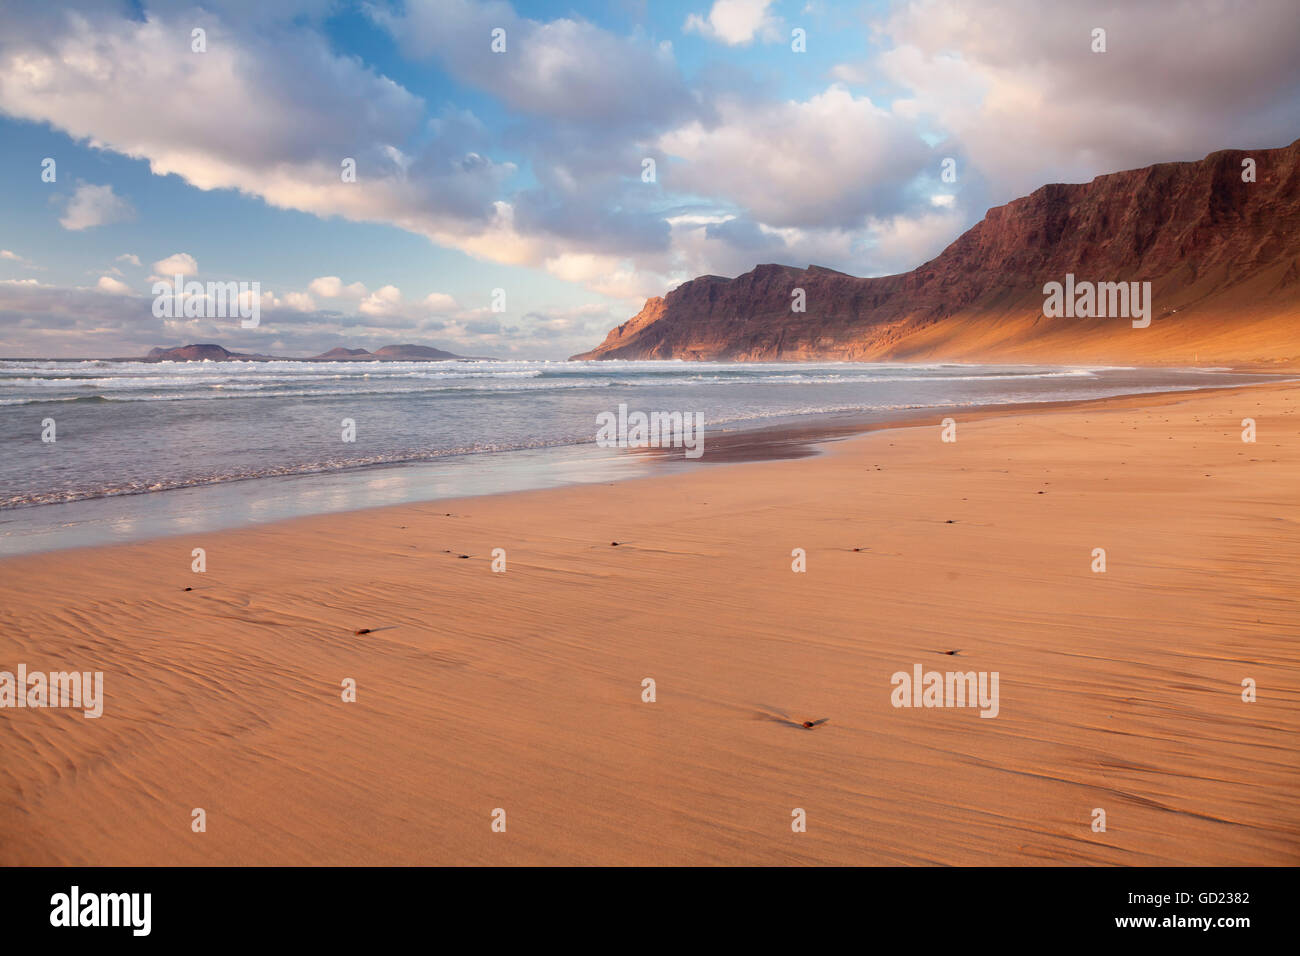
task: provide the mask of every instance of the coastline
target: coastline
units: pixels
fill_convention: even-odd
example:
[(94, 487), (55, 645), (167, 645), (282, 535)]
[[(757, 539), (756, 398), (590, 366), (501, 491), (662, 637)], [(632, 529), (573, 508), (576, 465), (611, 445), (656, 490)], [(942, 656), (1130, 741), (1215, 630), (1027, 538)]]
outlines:
[[(821, 454), (590, 484), (301, 517), (252, 527), (4, 559), (0, 584), (0, 668), (102, 670), (106, 700), (99, 720), (66, 710), (0, 710), (8, 756), (0, 770), (0, 863), (9, 864), (997, 864), (1293, 865), (1300, 860), (1298, 679), (1294, 479), (1300, 464), (1300, 384), (1275, 384), (1106, 398), (1071, 406), (958, 416), (958, 441), (941, 443), (936, 415), (823, 444)], [(990, 721), (969, 710), (891, 707), (891, 674), (916, 666), (1000, 673), (1000, 713)], [(1258, 442), (1241, 442), (1241, 418), (1258, 419)], [(808, 832), (791, 833), (792, 808), (807, 810)], [(507, 809), (508, 833), (490, 831), (493, 809)], [(1094, 547), (1107, 548), (1107, 572), (1089, 570)], [(207, 572), (191, 572), (191, 548), (206, 549)], [(340, 680), (357, 680), (357, 702), (341, 702)], [(806, 550), (807, 572), (791, 572), (791, 549)], [(191, 832), (192, 809), (206, 810), (207, 833)], [(491, 572), (493, 548), (506, 549), (507, 572)], [(1241, 700), (1245, 678), (1258, 682), (1258, 701)], [(642, 702), (643, 678), (655, 679), (657, 701)], [(1107, 812), (1107, 832), (1090, 828), (1095, 808)]]
[[(679, 449), (642, 448), (602, 449), (593, 444), (559, 444), (468, 454), (450, 454), (424, 459), (203, 482), (161, 490), (124, 493), (0, 509), (0, 562), (26, 555), (244, 528), (285, 520), (404, 505), (650, 477), (712, 465), (792, 459), (818, 455), (825, 444), (878, 430), (931, 424), (951, 415), (971, 421), (994, 415), (1090, 406), (1132, 398), (1141, 400), (1285, 382), (1287, 373), (1256, 371), (1275, 378), (1255, 383), (1208, 384), (1089, 397), (1015, 402), (981, 402), (836, 412), (743, 420), (707, 432), (708, 453), (700, 459), (684, 459)], [(1253, 374), (1244, 369), (1223, 369), (1228, 374)]]

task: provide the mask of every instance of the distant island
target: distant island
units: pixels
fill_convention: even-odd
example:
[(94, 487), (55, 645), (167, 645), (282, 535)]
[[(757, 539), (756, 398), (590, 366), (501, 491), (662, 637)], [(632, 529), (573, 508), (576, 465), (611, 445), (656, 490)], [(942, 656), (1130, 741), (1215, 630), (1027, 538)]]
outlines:
[(338, 347), (312, 357), (286, 357), (254, 353), (232, 352), (219, 345), (209, 343), (167, 348), (155, 347), (142, 357), (118, 359), (114, 361), (173, 362), (198, 361), (289, 361), (312, 362), (457, 361), (496, 361), (492, 358), (463, 356), (432, 347), (408, 344), (385, 346), (372, 352), (362, 348), (353, 349)]

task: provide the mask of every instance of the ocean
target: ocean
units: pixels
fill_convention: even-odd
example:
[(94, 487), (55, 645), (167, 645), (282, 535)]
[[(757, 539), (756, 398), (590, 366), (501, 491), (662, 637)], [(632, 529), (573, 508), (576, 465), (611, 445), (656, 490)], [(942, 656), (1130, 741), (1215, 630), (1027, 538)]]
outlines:
[(171, 533), (234, 525), (259, 520), (406, 501), (543, 487), (644, 473), (647, 462), (620, 449), (596, 449), (597, 415), (619, 409), (703, 414), (707, 435), (841, 418), (867, 422), (925, 410), (950, 411), (976, 405), (1074, 400), (1271, 380), (1272, 376), (1202, 369), (925, 364), (470, 361), (367, 363), (239, 362), (138, 363), (134, 362), (0, 360), (0, 554)]

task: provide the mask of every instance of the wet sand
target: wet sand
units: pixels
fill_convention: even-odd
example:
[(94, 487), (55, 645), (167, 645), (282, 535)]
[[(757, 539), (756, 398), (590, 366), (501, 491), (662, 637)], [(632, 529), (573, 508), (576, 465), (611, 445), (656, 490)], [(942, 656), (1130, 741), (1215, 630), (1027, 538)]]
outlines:
[[(86, 720), (78, 710), (0, 709), (0, 864), (1294, 864), (1300, 862), (1300, 387), (1288, 385), (1115, 399), (1083, 406), (934, 414), (932, 422), (839, 438), (820, 454), (581, 486), (316, 516), (235, 530), (0, 561), (0, 668), (104, 672), (104, 716)], [(983, 720), (976, 708), (894, 708), (891, 675), (912, 670), (999, 672), (999, 714)], [(957, 442), (941, 442), (939, 418), (957, 418)], [(1241, 441), (1241, 419), (1256, 420), (1258, 440)], [(191, 571), (192, 549), (206, 550), (205, 573)], [(791, 832), (792, 811), (806, 811), (807, 832)], [(192, 809), (206, 811), (206, 833), (191, 830)], [(1093, 548), (1105, 548), (1106, 573), (1093, 573)], [(792, 572), (792, 550), (805, 551), (807, 572)], [(1259, 699), (1242, 701), (1242, 680), (1254, 680)], [(492, 832), (493, 810), (505, 809), (506, 832)], [(505, 549), (505, 573), (493, 573), (493, 549)], [(353, 679), (355, 703), (341, 700), (341, 681)], [(657, 699), (642, 701), (644, 678), (653, 678)], [(1093, 830), (1094, 810), (1106, 814), (1105, 832)]]

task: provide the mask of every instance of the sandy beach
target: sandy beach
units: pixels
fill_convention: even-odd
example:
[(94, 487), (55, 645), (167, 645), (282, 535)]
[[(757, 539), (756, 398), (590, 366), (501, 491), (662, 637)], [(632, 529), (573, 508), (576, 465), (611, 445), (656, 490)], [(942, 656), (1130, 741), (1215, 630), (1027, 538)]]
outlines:
[[(722, 465), (624, 482), (373, 509), (218, 532), (0, 561), (0, 669), (103, 671), (103, 717), (66, 709), (0, 710), (0, 864), (380, 864), (959, 864), (1300, 864), (1300, 569), (1299, 565), (1300, 385), (1274, 385), (971, 416), (957, 415), (957, 441), (941, 442), (940, 420), (836, 440), (812, 458)], [(993, 720), (970, 708), (902, 708), (891, 705), (891, 674), (922, 668), (999, 673), (1000, 702)], [(1242, 442), (1242, 418), (1256, 420), (1258, 441)], [(206, 573), (191, 571), (192, 549), (206, 549)], [(792, 572), (792, 550), (805, 549), (807, 572)], [(191, 830), (193, 809), (206, 811), (206, 832)], [(792, 832), (794, 810), (806, 811), (807, 832)], [(1094, 548), (1106, 549), (1106, 572), (1094, 572)], [(1244, 679), (1256, 682), (1258, 700), (1242, 701)], [(506, 572), (492, 571), (495, 548), (505, 549)], [(347, 678), (356, 681), (356, 702), (341, 700)], [(492, 830), (495, 809), (505, 809), (506, 832)], [(643, 679), (654, 679), (655, 702), (643, 701)]]

